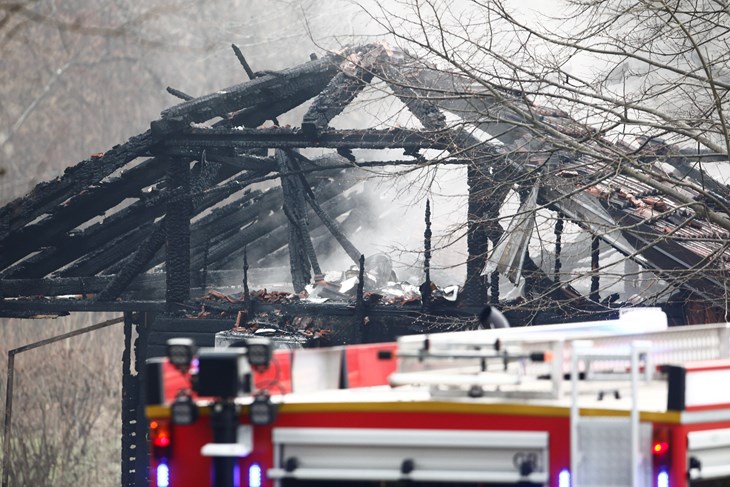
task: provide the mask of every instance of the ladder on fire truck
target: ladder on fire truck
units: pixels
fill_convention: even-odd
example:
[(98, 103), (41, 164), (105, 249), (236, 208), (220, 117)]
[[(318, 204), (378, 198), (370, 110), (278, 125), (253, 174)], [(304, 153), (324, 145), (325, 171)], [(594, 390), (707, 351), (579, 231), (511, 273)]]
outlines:
[[(571, 440), (571, 487), (595, 487), (605, 485), (630, 485), (634, 487), (653, 485), (651, 474), (651, 459), (641, 452), (650, 452), (652, 439), (651, 425), (640, 423), (639, 396), (648, 394), (649, 385), (659, 377), (654, 364), (681, 364), (687, 362), (730, 358), (730, 324), (668, 328), (665, 315), (658, 309), (626, 310), (619, 320), (574, 324), (401, 337), (398, 341), (399, 368), (390, 378), (391, 386), (430, 385), (432, 395), (537, 399), (560, 399), (569, 396)], [(581, 389), (591, 382), (606, 383), (608, 388), (590, 389), (599, 399), (612, 396), (618, 399), (622, 394), (631, 401), (629, 418), (581, 416)], [(601, 455), (586, 456), (585, 451), (601, 451)], [(730, 450), (730, 431), (726, 439)], [(570, 395), (565, 389), (570, 383)]]

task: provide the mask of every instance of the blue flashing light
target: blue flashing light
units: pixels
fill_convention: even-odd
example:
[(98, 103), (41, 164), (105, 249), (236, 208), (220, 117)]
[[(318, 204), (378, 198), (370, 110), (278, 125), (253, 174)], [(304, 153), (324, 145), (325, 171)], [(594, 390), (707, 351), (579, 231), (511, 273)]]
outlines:
[(262, 483), (262, 471), (261, 466), (255, 463), (250, 465), (248, 473), (249, 487), (261, 487)]
[(657, 487), (669, 487), (669, 475), (667, 471), (663, 470), (658, 473), (657, 478)]
[(169, 487), (170, 476), (168, 475), (170, 474), (168, 465), (165, 463), (160, 463), (157, 467), (157, 487)]
[(564, 469), (560, 471), (558, 478), (558, 483), (559, 487), (570, 487), (571, 483), (571, 475), (569, 470), (568, 469)]

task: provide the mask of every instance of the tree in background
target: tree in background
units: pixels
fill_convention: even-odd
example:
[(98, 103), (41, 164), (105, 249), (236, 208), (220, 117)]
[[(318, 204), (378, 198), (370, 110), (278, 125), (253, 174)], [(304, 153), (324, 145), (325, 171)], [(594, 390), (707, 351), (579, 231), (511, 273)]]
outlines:
[[(488, 251), (490, 259), (482, 285), (494, 287), (500, 275), (527, 289), (518, 305), (538, 310), (545, 305), (541, 298), (556, 292), (583, 297), (606, 304), (616, 299), (649, 302), (666, 300), (681, 288), (683, 295), (725, 309), (727, 235), (730, 230), (730, 194), (724, 180), (730, 143), (727, 120), (728, 114), (730, 11), (727, 2), (708, 0), (687, 1), (587, 0), (513, 5), (509, 2), (409, 0), (380, 3), (372, 18), (408, 53), (402, 63), (411, 69), (412, 79), (399, 79), (402, 86), (413, 88), (413, 100), (425, 100), (453, 116), (443, 130), (462, 131), (464, 154), (480, 147), (484, 159), (471, 168), (470, 187), (481, 203), (470, 206), (469, 239), (481, 231), (491, 243), (477, 252), (482, 263)], [(562, 245), (562, 258), (556, 262), (555, 243)], [(712, 291), (702, 286), (697, 279), (711, 281)], [(675, 253), (666, 251), (675, 244), (685, 245)], [(525, 230), (534, 220), (523, 215), (535, 215), (538, 224)], [(697, 258), (685, 261), (688, 247)], [(652, 264), (643, 256), (656, 254)]]

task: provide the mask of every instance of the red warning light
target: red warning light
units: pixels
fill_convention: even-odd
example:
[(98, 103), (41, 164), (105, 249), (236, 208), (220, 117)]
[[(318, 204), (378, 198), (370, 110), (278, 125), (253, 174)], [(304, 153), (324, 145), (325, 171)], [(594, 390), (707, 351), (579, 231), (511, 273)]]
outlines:
[(667, 442), (654, 442), (652, 450), (655, 455), (659, 455), (663, 454), (667, 452), (669, 448), (669, 443)]
[(171, 442), (171, 438), (169, 426), (167, 422), (162, 422), (152, 421), (150, 424), (151, 430), (151, 434), (152, 444), (156, 447), (163, 448), (169, 446)]

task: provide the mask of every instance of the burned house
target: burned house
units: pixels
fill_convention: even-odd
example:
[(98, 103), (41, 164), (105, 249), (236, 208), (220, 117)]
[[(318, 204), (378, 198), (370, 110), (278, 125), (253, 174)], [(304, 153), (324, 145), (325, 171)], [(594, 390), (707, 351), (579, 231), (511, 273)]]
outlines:
[[(631, 301), (602, 287), (601, 256), (607, 247), (662, 282), (661, 300), (640, 303), (664, 306), (675, 321), (686, 321), (688, 314), (709, 313), (703, 320), (713, 320), (724, 307), (730, 190), (697, 169), (692, 155), (653, 139), (637, 147), (615, 145), (558, 110), (540, 108), (520, 93), (489, 89), (472, 79), (434, 69), (383, 43), (333, 52), (282, 72), (254, 72), (237, 52), (249, 81), (195, 99), (173, 88), (168, 91), (184, 101), (164, 111), (145, 133), (81, 162), (0, 209), (0, 315), (28, 318), (82, 311), (123, 311), (127, 336), (135, 326), (140, 338), (135, 360), (162, 354), (167, 338), (186, 335), (210, 346), (216, 332), (232, 329), (300, 337), (308, 345), (387, 340), (404, 333), (473, 327), (484, 303), (499, 303), (515, 325), (610, 316)], [(467, 181), (466, 278), (458, 289), (439, 288), (430, 279), (431, 221), (429, 204), (423, 200), (422, 281), (393, 284), (386, 259), (362, 254), (356, 230), (369, 216), (362, 168), (387, 166), (424, 167), (455, 164), (465, 168)], [(382, 81), (418, 121), (419, 128), (334, 129), (329, 125), (374, 79)], [(564, 279), (563, 234), (566, 225), (578, 226), (590, 239), (582, 251), (590, 264), (587, 293)], [(534, 214), (551, 211), (554, 246), (549, 267), (533, 252)], [(334, 246), (342, 247), (352, 266), (333, 280), (318, 260)], [(276, 272), (290, 280), (292, 293), (250, 287), (253, 276), (271, 277)], [(299, 127), (280, 126), (276, 117), (309, 102)], [(364, 161), (357, 158), (359, 150), (398, 149), (403, 157)], [(509, 198), (517, 199), (512, 218), (499, 216)], [(576, 151), (569, 141), (578, 139), (588, 150)], [(521, 287), (519, 294), (507, 295), (505, 286)], [(139, 396), (125, 395), (130, 410)], [(318, 156), (304, 155), (307, 148), (320, 150)], [(285, 274), (275, 265), (286, 258)]]

